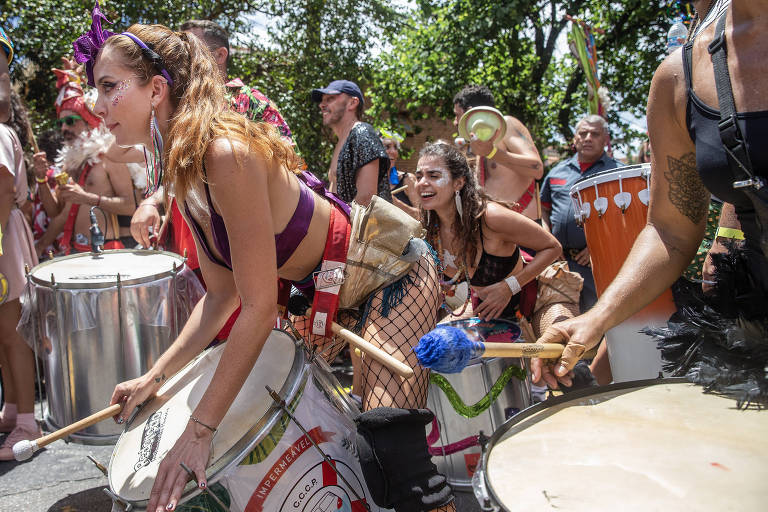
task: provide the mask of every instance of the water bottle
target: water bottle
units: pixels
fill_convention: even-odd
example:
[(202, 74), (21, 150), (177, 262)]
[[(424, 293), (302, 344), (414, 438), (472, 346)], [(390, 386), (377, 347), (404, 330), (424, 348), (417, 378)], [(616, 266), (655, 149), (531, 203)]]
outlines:
[(678, 17), (670, 28), (667, 35), (667, 53), (669, 54), (679, 47), (683, 46), (687, 37), (688, 30), (682, 20), (682, 17)]

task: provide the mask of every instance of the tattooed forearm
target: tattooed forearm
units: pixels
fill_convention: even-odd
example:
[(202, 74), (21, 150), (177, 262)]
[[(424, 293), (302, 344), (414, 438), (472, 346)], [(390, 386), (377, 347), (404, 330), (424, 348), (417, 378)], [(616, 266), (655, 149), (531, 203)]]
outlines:
[(691, 152), (683, 155), (679, 159), (671, 156), (667, 156), (668, 170), (664, 173), (669, 183), (669, 199), (678, 210), (695, 224), (702, 222), (706, 217), (708, 210), (709, 194), (697, 174), (695, 154)]

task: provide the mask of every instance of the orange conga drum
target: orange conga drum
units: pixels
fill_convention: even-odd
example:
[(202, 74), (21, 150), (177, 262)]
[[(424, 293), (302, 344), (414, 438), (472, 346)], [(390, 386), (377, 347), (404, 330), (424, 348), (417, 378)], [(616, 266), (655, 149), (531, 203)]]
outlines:
[[(648, 163), (617, 168), (591, 175), (576, 182), (569, 192), (575, 205), (577, 219), (583, 225), (590, 254), (598, 298), (618, 274), (637, 237), (646, 224), (649, 198), (649, 187), (651, 168)], [(676, 309), (671, 291), (668, 289), (653, 302), (629, 319), (606, 333), (607, 345), (614, 382), (654, 378), (661, 372), (661, 356), (653, 339), (639, 332), (642, 327), (664, 325)]]

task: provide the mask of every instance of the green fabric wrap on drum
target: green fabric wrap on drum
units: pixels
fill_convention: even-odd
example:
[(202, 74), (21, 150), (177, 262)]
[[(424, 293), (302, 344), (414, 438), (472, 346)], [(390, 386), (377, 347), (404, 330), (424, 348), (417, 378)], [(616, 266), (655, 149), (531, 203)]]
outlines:
[(506, 369), (495, 382), (488, 393), (482, 398), (472, 405), (466, 405), (456, 391), (444, 376), (434, 372), (430, 376), (430, 381), (437, 386), (444, 392), (453, 408), (456, 413), (466, 418), (472, 418), (477, 416), (489, 408), (492, 403), (497, 399), (502, 390), (513, 377), (523, 380), (526, 378), (526, 370), (513, 365)]

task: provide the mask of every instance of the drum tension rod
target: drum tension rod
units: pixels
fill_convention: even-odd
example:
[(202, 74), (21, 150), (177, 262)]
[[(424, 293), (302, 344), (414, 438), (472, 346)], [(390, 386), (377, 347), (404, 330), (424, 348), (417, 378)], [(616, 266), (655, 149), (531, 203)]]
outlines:
[(110, 497), (115, 504), (119, 504), (125, 512), (131, 512), (133, 509), (133, 504), (127, 502), (122, 499), (108, 488), (101, 489)]
[(87, 457), (96, 467), (103, 475), (108, 477), (108, 471), (106, 467), (95, 459), (94, 457), (89, 454)]
[(303, 426), (290, 411), (284, 399), (268, 385), (264, 386), (274, 401), (283, 411), (298, 427), (333, 470), (336, 474), (346, 485), (349, 490), (355, 497), (357, 501), (364, 504), (366, 509), (370, 512), (370, 506), (365, 499), (358, 494), (355, 489), (345, 477), (337, 469), (331, 458), (323, 451)]
[[(229, 512), (230, 509), (216, 496), (214, 492), (210, 491), (211, 490), (207, 487), (201, 491), (202, 493), (213, 499), (219, 507), (221, 507), (225, 512)], [(180, 462), (180, 466), (189, 474), (190, 480), (194, 481), (199, 488), (200, 483), (195, 474), (193, 470), (187, 466), (184, 462)]]

